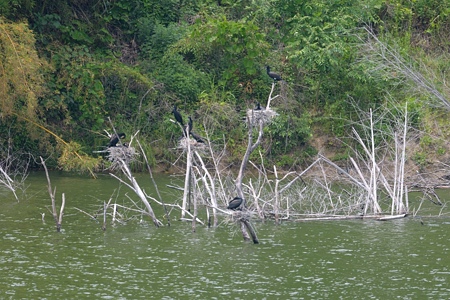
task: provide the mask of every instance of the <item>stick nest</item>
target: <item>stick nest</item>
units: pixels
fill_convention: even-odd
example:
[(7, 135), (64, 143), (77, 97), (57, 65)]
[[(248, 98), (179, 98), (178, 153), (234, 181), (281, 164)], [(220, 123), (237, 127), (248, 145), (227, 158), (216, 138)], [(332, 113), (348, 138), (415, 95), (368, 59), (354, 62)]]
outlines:
[(135, 148), (130, 146), (119, 145), (115, 147), (111, 147), (107, 148), (108, 155), (105, 157), (112, 163), (109, 169), (113, 170), (116, 169), (120, 168), (121, 164), (121, 161), (125, 162), (128, 166), (132, 161), (136, 160), (139, 155)]
[(265, 109), (257, 110), (251, 109), (247, 110), (247, 122), (250, 122), (251, 125), (254, 126), (258, 125), (261, 122), (265, 125), (271, 122), (274, 117), (278, 116), (278, 113), (273, 110), (269, 108), (270, 109)]
[(184, 137), (180, 139), (177, 147), (178, 149), (182, 149), (183, 151), (187, 151), (189, 142), (190, 149), (193, 150), (201, 152), (205, 152), (207, 149), (207, 145), (204, 143), (198, 142), (194, 139), (192, 138), (188, 138)]

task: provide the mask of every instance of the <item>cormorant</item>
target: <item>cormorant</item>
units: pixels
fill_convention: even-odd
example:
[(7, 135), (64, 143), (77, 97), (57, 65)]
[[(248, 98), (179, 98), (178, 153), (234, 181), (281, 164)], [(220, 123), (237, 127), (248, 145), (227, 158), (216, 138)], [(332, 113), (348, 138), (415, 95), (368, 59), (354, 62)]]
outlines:
[(177, 107), (175, 104), (174, 107), (172, 111), (173, 114), (177, 122), (179, 122), (184, 128), (184, 124), (181, 114), (177, 111)]
[(190, 132), (190, 135), (195, 139), (197, 143), (205, 143), (205, 141), (198, 135), (193, 132)]
[(187, 134), (190, 134), (193, 128), (193, 121), (191, 117), (189, 115), (188, 119), (189, 119), (187, 126)]
[(193, 121), (191, 117), (189, 115), (188, 120), (189, 118), (188, 124), (187, 124), (185, 129), (184, 130), (184, 134), (186, 135), (190, 135), (195, 139), (197, 143), (205, 143), (203, 139), (198, 135), (196, 134), (192, 131), (193, 127)]
[(269, 77), (273, 79), (275, 81), (281, 81), (282, 79), (280, 75), (276, 73), (270, 71), (270, 67), (268, 66), (266, 66), (267, 73)]
[(115, 147), (116, 145), (119, 141), (119, 139), (124, 139), (126, 137), (125, 133), (121, 133), (115, 134), (115, 133), (111, 135), (110, 140), (107, 147)]
[(253, 110), (262, 110), (262, 109), (259, 102), (257, 102), (256, 108)]
[(235, 197), (229, 202), (229, 206), (228, 204), (227, 209), (234, 210), (238, 209), (241, 204), (242, 204), (243, 200), (243, 199), (239, 197)]

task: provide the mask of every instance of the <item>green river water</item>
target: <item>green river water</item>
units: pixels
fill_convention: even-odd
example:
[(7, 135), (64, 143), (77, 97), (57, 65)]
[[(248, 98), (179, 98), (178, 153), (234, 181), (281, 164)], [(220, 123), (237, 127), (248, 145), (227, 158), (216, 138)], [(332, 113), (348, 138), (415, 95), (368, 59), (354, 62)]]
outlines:
[[(92, 213), (102, 205), (119, 185), (117, 180), (105, 174), (93, 179), (83, 176), (51, 172), (52, 185), (57, 188), (58, 206), (61, 199), (60, 192), (66, 193), (66, 209), (61, 233), (56, 232), (53, 220), (48, 210), (50, 203), (44, 173), (31, 173), (26, 182), (26, 194), (19, 193), (20, 201), (16, 201), (10, 192), (0, 188), (0, 299), (450, 299), (450, 218), (445, 207), (443, 217), (429, 217), (438, 214), (441, 207), (436, 208), (425, 202), (421, 211), (423, 226), (418, 218), (407, 218), (384, 222), (369, 220), (286, 222), (276, 227), (272, 221), (261, 222), (253, 220), (261, 244), (256, 245), (244, 242), (236, 224), (223, 223), (212, 229), (198, 225), (194, 234), (189, 223), (178, 221), (179, 212), (172, 211), (172, 225), (156, 229), (146, 217), (141, 224), (138, 219), (129, 221), (126, 225), (109, 226), (104, 233), (100, 225), (73, 207)], [(181, 192), (172, 190), (164, 191), (164, 186), (172, 179), (158, 176), (157, 182), (169, 203), (181, 197)], [(441, 190), (442, 200), (450, 200), (450, 190)], [(155, 208), (158, 218), (164, 221), (162, 209)], [(132, 194), (123, 185), (120, 192)], [(120, 196), (114, 201), (122, 201)]]

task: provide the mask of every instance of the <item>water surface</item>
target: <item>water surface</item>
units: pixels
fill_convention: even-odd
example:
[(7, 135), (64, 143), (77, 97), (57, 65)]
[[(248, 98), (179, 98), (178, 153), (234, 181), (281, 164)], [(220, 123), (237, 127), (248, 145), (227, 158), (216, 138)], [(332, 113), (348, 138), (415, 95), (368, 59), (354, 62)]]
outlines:
[[(152, 226), (150, 220), (131, 219), (124, 225), (109, 226), (105, 233), (101, 229), (101, 225), (73, 208), (77, 207), (92, 213), (111, 197), (113, 191), (119, 189), (121, 194), (113, 196), (115, 202), (125, 201), (122, 195), (127, 192), (124, 186), (118, 188), (117, 180), (104, 175), (95, 180), (80, 176), (52, 172), (52, 185), (56, 187), (59, 201), (61, 192), (65, 191), (67, 204), (62, 233), (57, 233), (48, 209), (50, 203), (44, 174), (31, 174), (26, 183), (30, 184), (18, 203), (8, 192), (1, 191), (0, 212), (1, 241), (0, 246), (0, 299), (208, 299), (450, 299), (450, 218), (429, 218), (424, 212), (423, 225), (417, 218), (408, 218), (385, 222), (370, 220), (288, 222), (276, 227), (271, 221), (254, 223), (260, 242), (259, 246), (244, 242), (235, 224), (223, 222), (218, 228), (210, 229), (198, 225), (196, 233), (192, 232), (190, 224), (175, 220), (179, 213), (173, 212), (172, 226), (159, 228)], [(162, 191), (164, 196), (173, 199), (180, 196), (178, 191)], [(160, 188), (172, 179), (165, 177), (157, 178)], [(163, 220), (163, 210), (155, 208), (158, 218)], [(441, 197), (450, 199), (446, 191), (441, 191)], [(43, 223), (41, 213), (46, 213)]]

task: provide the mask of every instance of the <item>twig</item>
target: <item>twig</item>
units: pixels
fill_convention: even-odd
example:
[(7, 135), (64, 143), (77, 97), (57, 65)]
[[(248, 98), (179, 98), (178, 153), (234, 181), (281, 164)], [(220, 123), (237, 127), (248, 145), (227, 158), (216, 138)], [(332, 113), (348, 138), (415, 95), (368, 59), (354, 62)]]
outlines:
[(99, 222), (97, 218), (94, 216), (76, 207), (72, 207), (75, 209), (85, 214), (91, 218), (98, 223)]

